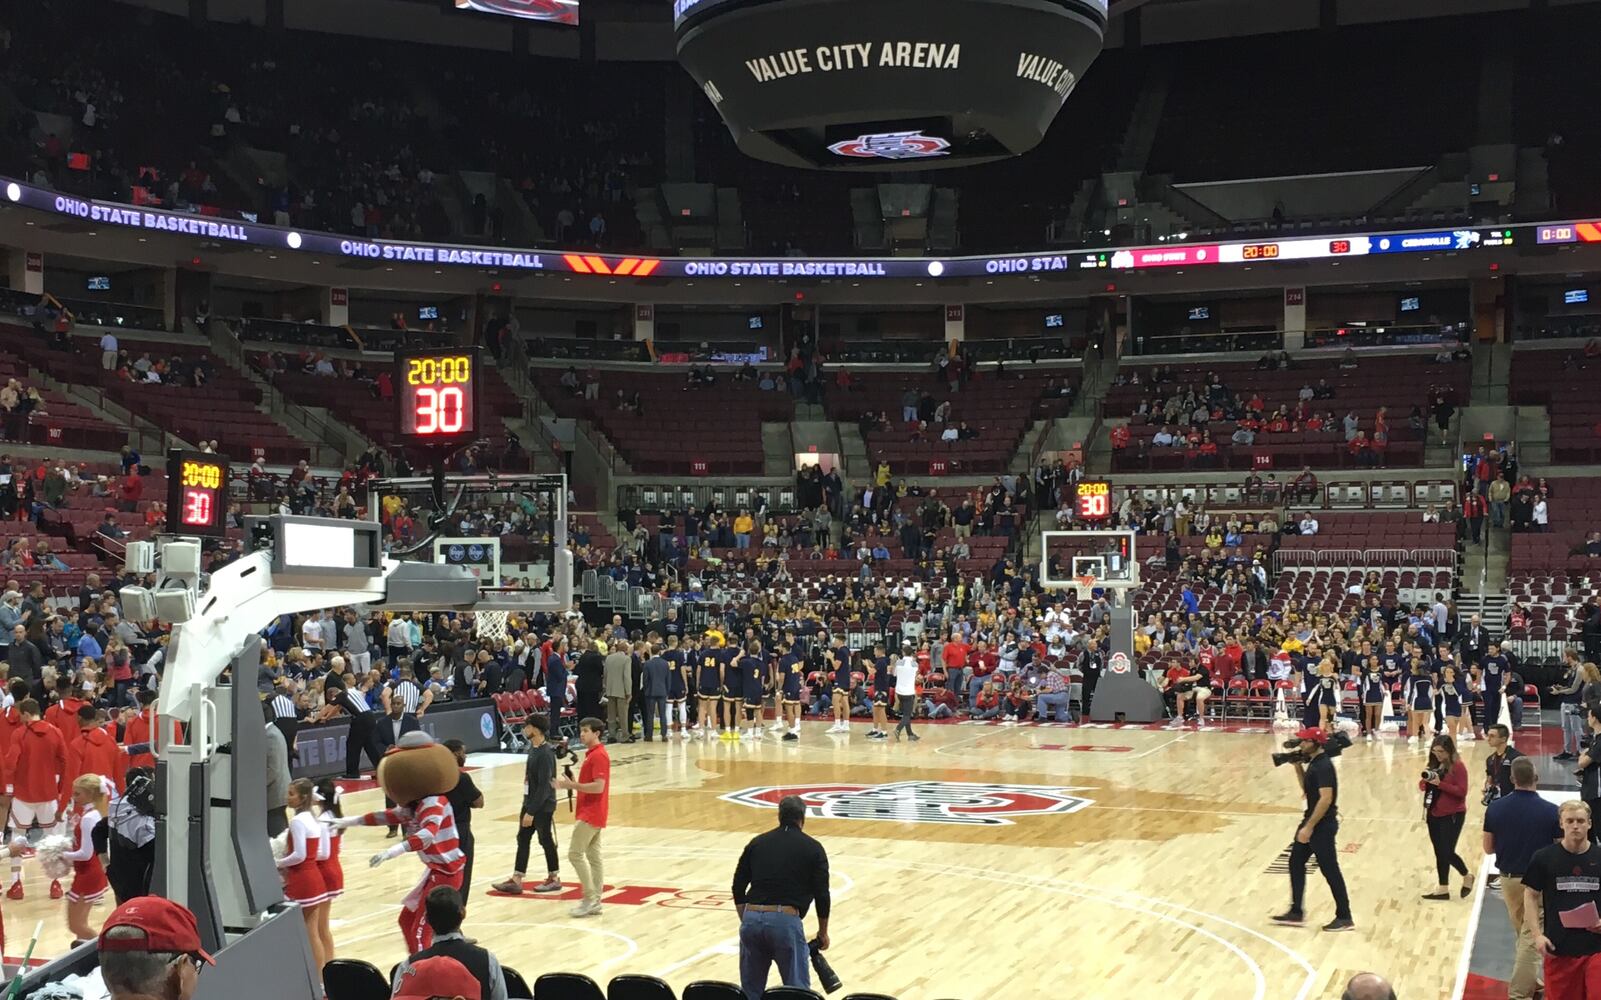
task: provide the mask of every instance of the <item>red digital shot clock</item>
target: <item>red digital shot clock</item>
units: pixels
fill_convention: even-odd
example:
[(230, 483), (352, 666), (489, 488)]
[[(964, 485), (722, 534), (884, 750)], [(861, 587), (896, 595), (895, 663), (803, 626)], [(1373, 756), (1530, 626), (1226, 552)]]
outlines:
[(1078, 518), (1085, 521), (1102, 522), (1109, 520), (1112, 516), (1112, 490), (1110, 482), (1097, 480), (1082, 480), (1075, 485), (1075, 507)]
[(225, 457), (215, 454), (174, 449), (169, 452), (167, 465), (168, 499), (166, 518), (166, 532), (175, 535), (221, 536), (225, 533), (228, 502), (229, 462)]
[(397, 353), (393, 378), (398, 406), (399, 430), (402, 437), (417, 444), (439, 443), (444, 444), (477, 437), (479, 356), (476, 348)]

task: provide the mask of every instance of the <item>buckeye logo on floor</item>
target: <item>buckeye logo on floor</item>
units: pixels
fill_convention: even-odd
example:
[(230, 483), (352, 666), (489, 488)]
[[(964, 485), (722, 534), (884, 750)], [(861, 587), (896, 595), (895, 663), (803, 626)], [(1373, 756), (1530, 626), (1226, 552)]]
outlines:
[(807, 806), (808, 815), (813, 818), (969, 825), (1011, 825), (1014, 816), (1072, 813), (1092, 804), (1093, 800), (1067, 794), (1080, 789), (1014, 784), (948, 782), (922, 780), (879, 784), (839, 784), (754, 787), (724, 794), (722, 800), (756, 808), (776, 809), (781, 798), (798, 794)]

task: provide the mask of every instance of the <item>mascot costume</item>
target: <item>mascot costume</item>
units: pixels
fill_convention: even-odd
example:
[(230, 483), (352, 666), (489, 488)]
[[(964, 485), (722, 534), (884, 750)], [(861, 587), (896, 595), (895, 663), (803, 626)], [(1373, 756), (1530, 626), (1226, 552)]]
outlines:
[(375, 777), (386, 797), (399, 804), (394, 808), (336, 820), (332, 826), (400, 826), (404, 839), (370, 858), (369, 865), (374, 868), (405, 853), (415, 852), (426, 867), (425, 876), (404, 899), (399, 921), (408, 955), (431, 946), (432, 932), (426, 923), (424, 902), (429, 891), (442, 885), (461, 890), (465, 859), (461, 848), (453, 811), (445, 796), (459, 781), (459, 771), (453, 753), (426, 733), (414, 731), (405, 735), (382, 756)]

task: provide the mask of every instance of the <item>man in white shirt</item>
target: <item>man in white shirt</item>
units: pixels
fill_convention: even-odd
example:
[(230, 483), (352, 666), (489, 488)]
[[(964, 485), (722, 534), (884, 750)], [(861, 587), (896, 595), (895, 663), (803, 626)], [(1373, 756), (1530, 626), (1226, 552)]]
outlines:
[(1153, 436), (1152, 441), (1153, 446), (1165, 447), (1174, 445), (1174, 436), (1168, 428), (1164, 426)]
[(302, 626), (302, 646), (308, 650), (323, 650), (323, 633), (319, 614), (315, 613), (307, 617)]
[(100, 338), (101, 362), (102, 368), (107, 371), (112, 371), (116, 370), (119, 351), (119, 343), (114, 334), (107, 332)]
[(1299, 533), (1302, 535), (1315, 535), (1318, 533), (1319, 523), (1311, 513), (1307, 512), (1299, 523)]
[(910, 640), (903, 640), (901, 654), (894, 667), (896, 701), (899, 720), (895, 730), (895, 740), (899, 741), (903, 731), (912, 742), (920, 741), (920, 737), (913, 732), (911, 724), (915, 708), (918, 665), (914, 654), (915, 648)]
[(941, 434), (941, 441), (948, 442), (954, 442), (958, 440), (959, 436), (958, 430), (955, 426), (947, 425)]

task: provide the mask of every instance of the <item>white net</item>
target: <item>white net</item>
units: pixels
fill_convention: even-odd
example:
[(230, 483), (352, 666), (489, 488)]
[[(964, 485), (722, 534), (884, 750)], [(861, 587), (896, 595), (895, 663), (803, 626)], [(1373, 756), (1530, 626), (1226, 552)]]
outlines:
[(507, 628), (509, 613), (502, 611), (481, 611), (476, 614), (476, 632), (479, 639), (496, 639), (505, 640), (507, 636)]

